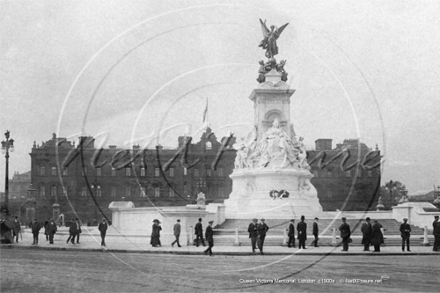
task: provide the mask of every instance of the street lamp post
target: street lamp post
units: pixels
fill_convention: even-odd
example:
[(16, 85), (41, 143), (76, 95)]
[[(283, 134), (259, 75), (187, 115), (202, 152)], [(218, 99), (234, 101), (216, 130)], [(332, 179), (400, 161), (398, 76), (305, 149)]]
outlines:
[(12, 152), (14, 151), (13, 138), (9, 139), (10, 135), (10, 131), (6, 131), (5, 135), (6, 139), (6, 141), (2, 141), (2, 146), (1, 150), (4, 155), (5, 153), (6, 163), (5, 186), (5, 208), (7, 213), (9, 213), (9, 202), (8, 191), (9, 193), (8, 185), (9, 181), (8, 177), (9, 163), (9, 151)]
[(93, 202), (94, 204), (94, 212), (95, 222), (97, 219), (97, 211), (96, 204), (98, 195), (97, 193), (98, 185), (97, 178), (95, 178), (94, 183), (93, 185), (92, 183), (92, 187), (94, 190), (94, 195), (95, 201)]

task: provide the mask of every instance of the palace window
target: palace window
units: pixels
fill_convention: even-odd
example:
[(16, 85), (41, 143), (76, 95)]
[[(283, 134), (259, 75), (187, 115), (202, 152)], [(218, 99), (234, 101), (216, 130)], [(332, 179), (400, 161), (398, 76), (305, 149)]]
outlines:
[(219, 188), (218, 193), (220, 198), (223, 198), (224, 196), (224, 189), (223, 188)]
[(145, 177), (146, 176), (145, 169), (146, 168), (142, 167), (140, 169), (140, 175), (141, 177)]
[(208, 141), (207, 143), (206, 141), (206, 150), (211, 150), (212, 148), (212, 143)]
[(85, 187), (83, 187), (81, 191), (81, 195), (82, 197), (86, 197), (87, 195), (87, 188)]
[(315, 177), (319, 177), (319, 173), (318, 170), (314, 170), (313, 173)]
[(169, 190), (169, 197), (171, 198), (175, 197), (175, 193), (173, 189), (170, 187)]
[(372, 170), (368, 170), (368, 177), (372, 177), (373, 174)]
[(81, 168), (81, 175), (84, 176), (87, 174), (87, 166), (86, 168), (85, 166)]
[(223, 168), (219, 168), (218, 171), (218, 175), (219, 177), (223, 177), (224, 175), (224, 169)]
[(154, 189), (154, 193), (155, 197), (160, 197), (160, 188), (159, 187), (155, 187)]
[(155, 169), (155, 177), (159, 177), (160, 176), (160, 172), (159, 168), (155, 168), (154, 171)]
[(68, 174), (68, 170), (66, 167), (62, 169), (62, 174), (63, 176), (67, 176)]
[(102, 190), (100, 185), (97, 185), (96, 195), (97, 197), (101, 197), (102, 195)]
[(362, 176), (362, 172), (359, 168), (358, 173), (358, 177), (361, 177)]
[(46, 167), (42, 166), (40, 168), (40, 176), (45, 176), (45, 168)]
[(131, 193), (131, 188), (128, 184), (128, 186), (126, 186), (126, 197), (130, 197)]
[(57, 175), (56, 168), (57, 167), (51, 167), (51, 174), (52, 176), (56, 176)]
[(211, 177), (212, 175), (212, 170), (210, 168), (206, 168), (206, 176)]
[(332, 174), (332, 170), (328, 170), (327, 173), (327, 177), (332, 177), (333, 173)]
[(327, 190), (327, 196), (328, 198), (332, 198), (333, 196), (332, 190)]
[(57, 188), (55, 185), (51, 187), (51, 197), (55, 197), (57, 192)]
[(184, 168), (183, 171), (184, 171), (184, 175), (187, 175), (187, 168)]
[(116, 187), (111, 187), (111, 197), (116, 197)]
[(125, 170), (125, 176), (130, 177), (131, 175), (131, 167), (126, 167)]
[(40, 191), (39, 194), (40, 192), (40, 197), (45, 197), (45, 186), (40, 186)]
[(186, 195), (187, 195), (187, 190), (188, 192), (187, 188), (188, 190), (187, 186), (187, 182), (184, 182), (183, 190), (183, 194)]
[(99, 167), (96, 169), (97, 175), (98, 176), (102, 176), (102, 171), (101, 167)]
[(174, 168), (170, 168), (170, 170), (168, 171), (170, 171), (169, 175), (171, 176), (169, 177), (174, 177)]
[(146, 197), (146, 188), (143, 186), (141, 186), (140, 189), (140, 197)]
[(116, 176), (116, 169), (115, 168), (111, 168), (111, 176)]
[(197, 168), (195, 169), (194, 170), (194, 175), (195, 177), (199, 177), (199, 169)]
[(345, 172), (345, 176), (348, 178), (352, 177), (351, 176), (351, 170), (349, 170)]

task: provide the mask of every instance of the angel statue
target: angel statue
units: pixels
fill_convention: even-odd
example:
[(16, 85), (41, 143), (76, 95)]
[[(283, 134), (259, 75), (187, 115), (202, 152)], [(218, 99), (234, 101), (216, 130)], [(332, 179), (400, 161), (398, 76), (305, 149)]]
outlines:
[(266, 50), (265, 54), (267, 58), (272, 58), (276, 55), (278, 54), (278, 49), (276, 41), (278, 39), (282, 32), (288, 24), (288, 23), (285, 24), (279, 28), (278, 28), (273, 25), (271, 26), (271, 30), (268, 29), (266, 25), (266, 20), (263, 22), (260, 18), (260, 21), (262, 29), (264, 39), (261, 41), (259, 47), (261, 47)]

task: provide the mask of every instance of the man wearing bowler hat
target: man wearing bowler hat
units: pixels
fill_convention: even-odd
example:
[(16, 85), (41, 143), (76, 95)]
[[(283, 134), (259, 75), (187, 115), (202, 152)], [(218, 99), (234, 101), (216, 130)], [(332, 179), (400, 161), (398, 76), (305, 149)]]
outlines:
[(367, 216), (365, 223), (362, 224), (361, 231), (363, 235), (362, 239), (362, 243), (364, 246), (364, 250), (362, 251), (369, 251), (370, 243), (371, 242), (372, 230), (371, 219), (368, 217)]
[(340, 232), (340, 236), (342, 240), (343, 246), (343, 250), (341, 251), (348, 251), (349, 247), (349, 243), (351, 234), (351, 232), (349, 224), (346, 223), (346, 219), (345, 217), (341, 217), (343, 218), (341, 219), (343, 223), (341, 224), (339, 228)]
[(312, 233), (314, 236), (314, 241), (311, 243), (314, 244), (314, 247), (319, 247), (318, 244), (318, 240), (319, 240), (318, 236), (319, 232), (318, 224), (319, 218), (317, 217), (315, 217), (315, 220), (313, 224), (313, 228)]
[(299, 247), (301, 249), (306, 249), (305, 247), (305, 243), (307, 239), (307, 225), (305, 222), (305, 218), (302, 214), (301, 219), (301, 220), (297, 225), (297, 231), (298, 235)]
[(405, 243), (406, 241), (407, 251), (410, 252), (410, 236), (411, 228), (409, 224), (407, 223), (408, 219), (404, 217), (403, 222), (400, 227), (401, 236), (402, 240), (402, 252), (406, 251), (405, 250)]
[(258, 228), (257, 229), (258, 231), (257, 244), (261, 254), (265, 254), (263, 252), (264, 239), (265, 241), (266, 234), (269, 229), (269, 228), (265, 222), (265, 220), (266, 219), (262, 218), (260, 224), (258, 224)]
[(210, 220), (212, 221), (209, 221), (209, 224), (206, 229), (205, 234), (206, 239), (208, 242), (209, 247), (204, 251), (206, 255), (209, 251), (209, 255), (212, 256), (212, 248), (214, 244), (213, 243), (213, 234), (212, 225), (214, 221)]
[(258, 219), (254, 218), (252, 223), (249, 224), (248, 229), (249, 234), (249, 238), (251, 238), (252, 252), (255, 252), (258, 233), (258, 229), (257, 220)]
[(177, 243), (178, 247), (182, 247), (181, 246), (179, 242), (179, 239), (181, 231), (180, 219), (177, 219), (177, 223), (175, 224), (173, 228), (174, 231), (175, 241), (171, 243), (172, 247)]
[(289, 236), (288, 243), (287, 243), (289, 248), (291, 247), (295, 248), (295, 228), (294, 224), (295, 220), (293, 219), (291, 219), (289, 226), (288, 233), (288, 238)]

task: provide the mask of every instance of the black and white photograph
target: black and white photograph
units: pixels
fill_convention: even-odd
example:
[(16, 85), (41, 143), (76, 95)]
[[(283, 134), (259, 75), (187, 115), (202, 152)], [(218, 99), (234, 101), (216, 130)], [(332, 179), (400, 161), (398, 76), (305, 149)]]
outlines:
[(379, 292), (438, 292), (440, 264), (440, 38), (440, 1), (316, 0), (305, 1), (269, 0), (242, 1), (222, 0), (55, 0), (0, 0), (0, 226), (0, 291), (5, 293), (52, 292)]

